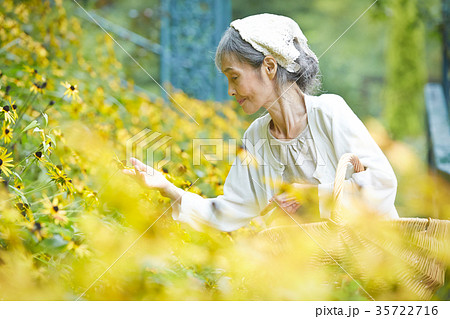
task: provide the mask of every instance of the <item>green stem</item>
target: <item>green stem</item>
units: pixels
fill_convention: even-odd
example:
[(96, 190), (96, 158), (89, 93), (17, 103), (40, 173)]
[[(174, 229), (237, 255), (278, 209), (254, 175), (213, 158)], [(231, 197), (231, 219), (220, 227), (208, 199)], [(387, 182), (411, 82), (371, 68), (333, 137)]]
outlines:
[[(40, 115), (33, 119), (34, 120), (35, 120), (39, 119), (42, 115), (44, 113), (54, 105), (57, 103), (61, 102), (63, 99), (63, 97), (61, 97), (59, 101), (52, 105), (49, 104), (41, 113)], [(16, 142), (19, 137), (23, 132), (19, 132), (21, 133), (17, 134), (9, 144), (11, 147), (10, 152), (13, 149)], [(16, 122), (14, 129), (16, 128), (17, 124), (20, 119), (20, 117)]]
[(26, 166), (25, 167), (19, 174), (20, 175), (26, 174), (25, 173), (32, 164), (36, 159), (32, 159), (34, 160), (32, 161)]
[(61, 102), (63, 100), (64, 96), (63, 96), (58, 100), (60, 101), (56, 102), (52, 105), (48, 104), (46, 108), (42, 111), (41, 112), (38, 116), (33, 119), (34, 120), (36, 120), (40, 118), (47, 110), (51, 108), (57, 103)]
[[(40, 146), (34, 151), (28, 155), (21, 161), (19, 163), (15, 165), (13, 169), (17, 168), (17, 167), (36, 152), (42, 149), (42, 145), (38, 145)], [(30, 167), (32, 162), (28, 164), (19, 174), (20, 175), (24, 174), (25, 171)], [(8, 179), (7, 183), (9, 184), (13, 175), (12, 173)]]
[(25, 157), (24, 159), (14, 166), (14, 168), (18, 167), (19, 165), (29, 157), (39, 150), (39, 149), (41, 146), (35, 151), (34, 151)]
[(33, 94), (33, 93), (34, 92), (30, 91), (27, 97), (24, 102), (23, 107), (20, 109), (23, 110), (25, 108), (28, 103), (30, 99)]
[(20, 113), (16, 122), (15, 121), (14, 129), (16, 129), (17, 128), (19, 123), (23, 116), (34, 101), (36, 99), (37, 95), (38, 94), (35, 94), (30, 102), (25, 104)]

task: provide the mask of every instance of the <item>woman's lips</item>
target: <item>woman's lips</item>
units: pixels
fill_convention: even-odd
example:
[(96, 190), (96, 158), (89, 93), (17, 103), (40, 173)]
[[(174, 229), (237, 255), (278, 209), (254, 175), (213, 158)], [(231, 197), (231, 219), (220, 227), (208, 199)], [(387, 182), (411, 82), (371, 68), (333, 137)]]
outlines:
[(237, 101), (241, 106), (244, 101), (245, 101), (245, 97), (244, 99), (238, 100)]

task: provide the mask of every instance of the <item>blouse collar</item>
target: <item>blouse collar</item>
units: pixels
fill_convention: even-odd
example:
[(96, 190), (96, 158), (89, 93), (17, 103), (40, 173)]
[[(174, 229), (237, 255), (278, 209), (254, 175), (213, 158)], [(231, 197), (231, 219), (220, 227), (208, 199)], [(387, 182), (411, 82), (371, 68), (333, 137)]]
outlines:
[[(285, 171), (284, 170), (284, 165), (276, 159), (269, 144), (271, 137), (269, 129), (269, 124), (272, 116), (268, 113), (262, 117), (264, 120), (262, 124), (261, 129), (260, 135), (266, 139), (265, 143), (266, 150), (265, 154), (267, 154), (267, 161), (269, 162), (270, 166), (281, 172)], [(305, 93), (304, 92), (305, 99), (305, 104), (308, 116), (308, 126), (305, 128), (311, 130), (310, 119), (310, 115), (312, 115), (312, 100), (314, 97)], [(305, 131), (305, 130), (300, 133), (301, 136)], [(316, 155), (317, 153), (317, 145), (316, 148)], [(263, 160), (266, 161), (266, 159)], [(316, 168), (317, 171), (317, 165)]]

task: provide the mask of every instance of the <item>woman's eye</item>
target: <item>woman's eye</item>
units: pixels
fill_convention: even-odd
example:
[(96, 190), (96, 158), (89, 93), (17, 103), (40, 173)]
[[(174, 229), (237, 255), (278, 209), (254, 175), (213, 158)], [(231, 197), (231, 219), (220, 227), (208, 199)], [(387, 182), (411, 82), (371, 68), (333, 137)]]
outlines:
[(231, 78), (234, 79), (232, 80), (236, 80), (238, 77), (236, 76)]

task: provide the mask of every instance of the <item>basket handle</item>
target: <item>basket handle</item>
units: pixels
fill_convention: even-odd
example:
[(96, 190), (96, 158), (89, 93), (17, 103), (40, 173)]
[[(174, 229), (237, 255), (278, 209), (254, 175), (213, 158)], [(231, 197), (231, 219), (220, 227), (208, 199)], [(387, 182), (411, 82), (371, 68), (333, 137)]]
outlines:
[(359, 159), (355, 154), (351, 153), (346, 153), (341, 156), (337, 166), (335, 179), (334, 183), (333, 194), (333, 209), (331, 210), (331, 214), (330, 219), (335, 222), (340, 222), (339, 209), (342, 198), (345, 179), (347, 168), (349, 165), (353, 165), (355, 173), (358, 173), (366, 169), (362, 164)]

